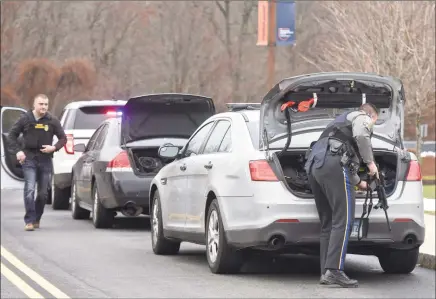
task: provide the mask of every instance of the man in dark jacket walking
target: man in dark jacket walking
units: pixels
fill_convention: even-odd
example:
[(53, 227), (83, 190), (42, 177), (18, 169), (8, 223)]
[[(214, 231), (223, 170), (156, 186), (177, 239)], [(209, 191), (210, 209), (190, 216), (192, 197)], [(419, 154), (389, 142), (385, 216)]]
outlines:
[[(40, 94), (34, 98), (33, 109), (22, 115), (12, 127), (9, 133), (9, 140), (11, 145), (10, 150), (16, 154), (17, 159), (22, 166), (24, 177), (24, 194), (25, 214), (24, 218), (25, 224), (25, 230), (32, 231), (39, 226), (46, 202), (48, 194), (48, 188), (53, 166), (52, 163), (53, 152), (59, 150), (65, 145), (67, 141), (65, 133), (58, 119), (48, 112), (48, 106), (49, 100), (46, 95)], [(22, 132), (23, 134), (23, 149), (18, 144), (17, 139)], [(52, 146), (54, 134), (60, 140)], [(35, 187), (37, 182), (38, 184), (38, 193), (35, 201)]]

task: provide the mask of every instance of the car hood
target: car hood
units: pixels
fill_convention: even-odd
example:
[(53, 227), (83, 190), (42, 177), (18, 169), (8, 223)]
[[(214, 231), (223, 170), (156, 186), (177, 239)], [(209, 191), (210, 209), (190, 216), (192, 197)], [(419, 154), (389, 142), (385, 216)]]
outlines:
[(307, 112), (291, 112), (292, 129), (304, 127), (305, 129), (310, 130), (322, 123), (326, 124), (344, 111), (355, 110), (365, 101), (375, 104), (380, 110), (378, 121), (374, 128), (374, 132), (387, 136), (394, 144), (401, 145), (403, 133), (404, 111), (404, 94), (402, 82), (397, 78), (365, 73), (331, 72), (329, 73), (318, 73), (298, 76), (285, 79), (276, 84), (263, 98), (260, 111), (259, 142), (259, 149), (266, 149), (271, 143), (287, 138), (287, 125), (285, 113), (281, 111), (282, 104), (291, 101), (300, 102), (314, 98), (318, 101)]
[(179, 94), (155, 94), (136, 97), (129, 99), (123, 108), (121, 120), (121, 139), (124, 144), (135, 141), (152, 138), (189, 138), (202, 122), (211, 116), (215, 114), (215, 107), (211, 98), (197, 95)]

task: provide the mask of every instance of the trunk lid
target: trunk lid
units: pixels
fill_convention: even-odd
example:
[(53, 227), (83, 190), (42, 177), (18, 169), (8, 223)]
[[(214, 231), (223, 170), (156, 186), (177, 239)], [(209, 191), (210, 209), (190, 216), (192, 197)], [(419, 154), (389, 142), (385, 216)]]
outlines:
[(156, 94), (141, 96), (129, 99), (123, 109), (121, 125), (121, 139), (124, 144), (135, 141), (153, 138), (184, 138), (188, 139), (201, 123), (211, 116), (215, 114), (215, 107), (211, 98), (197, 95), (183, 94), (177, 94)]
[(285, 79), (280, 82), (271, 89), (262, 100), (260, 115), (260, 149), (284, 147), (287, 136), (287, 126), (285, 113), (281, 111), (281, 105), (291, 100), (297, 103), (314, 98), (316, 101), (308, 111), (304, 112), (291, 113), (292, 131), (301, 129), (312, 130), (322, 124), (324, 127), (338, 115), (346, 111), (355, 110), (364, 102), (375, 104), (380, 110), (378, 121), (374, 128), (374, 136), (382, 136), (397, 146), (402, 147), (404, 112), (404, 92), (402, 83), (398, 78), (381, 76), (375, 74), (363, 73), (331, 72), (329, 73), (318, 73), (298, 76)]

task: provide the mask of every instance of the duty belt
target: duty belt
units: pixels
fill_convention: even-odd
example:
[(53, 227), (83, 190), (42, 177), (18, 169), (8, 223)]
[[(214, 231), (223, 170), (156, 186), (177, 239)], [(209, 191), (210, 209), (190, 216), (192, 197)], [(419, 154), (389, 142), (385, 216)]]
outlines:
[(345, 143), (343, 143), (341, 147), (338, 148), (338, 150), (334, 151), (331, 150), (330, 145), (326, 148), (332, 155), (337, 156), (335, 155), (341, 156), (340, 165), (343, 167), (347, 167), (352, 174), (356, 174), (358, 171), (360, 165), (352, 160), (352, 155), (353, 155), (347, 147)]

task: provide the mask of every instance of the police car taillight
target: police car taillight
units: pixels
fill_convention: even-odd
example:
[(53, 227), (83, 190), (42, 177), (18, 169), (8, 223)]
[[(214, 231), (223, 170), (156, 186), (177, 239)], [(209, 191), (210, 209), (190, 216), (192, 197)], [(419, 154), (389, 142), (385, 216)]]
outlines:
[(266, 160), (256, 160), (254, 161), (250, 161), (249, 164), (250, 173), (252, 181), (278, 181), (278, 180), (272, 169)]
[(67, 140), (66, 144), (64, 146), (65, 152), (68, 154), (74, 154), (74, 136), (71, 134), (66, 134)]
[(419, 162), (417, 161), (411, 160), (413, 161), (410, 161), (408, 173), (406, 179), (406, 181), (419, 181), (422, 179), (421, 168)]
[(107, 172), (124, 171), (132, 171), (129, 160), (127, 151), (122, 151), (117, 155), (110, 161), (108, 163), (106, 170)]

